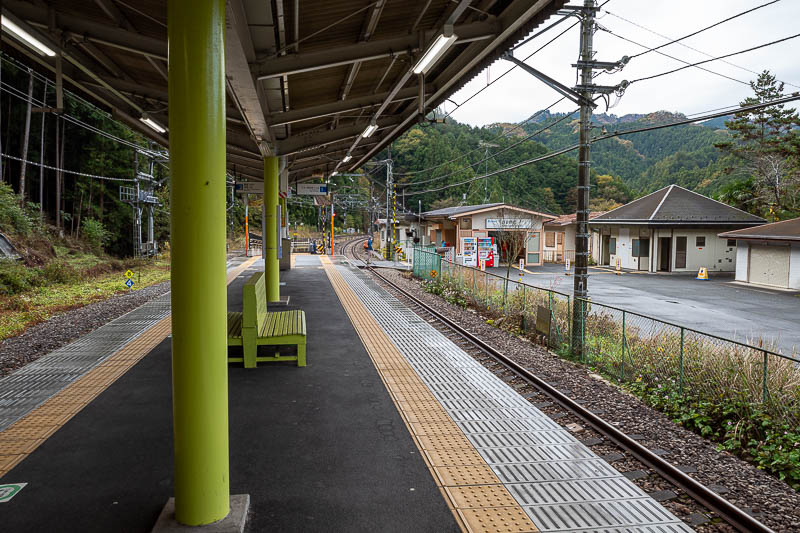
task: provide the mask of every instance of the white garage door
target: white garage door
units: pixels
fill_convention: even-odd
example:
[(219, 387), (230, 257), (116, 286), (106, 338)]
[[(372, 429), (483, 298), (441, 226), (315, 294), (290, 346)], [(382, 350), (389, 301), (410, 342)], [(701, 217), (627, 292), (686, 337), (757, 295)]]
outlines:
[(789, 246), (781, 246), (754, 245), (750, 247), (750, 257), (749, 280), (750, 282), (783, 287), (788, 287), (789, 273)]

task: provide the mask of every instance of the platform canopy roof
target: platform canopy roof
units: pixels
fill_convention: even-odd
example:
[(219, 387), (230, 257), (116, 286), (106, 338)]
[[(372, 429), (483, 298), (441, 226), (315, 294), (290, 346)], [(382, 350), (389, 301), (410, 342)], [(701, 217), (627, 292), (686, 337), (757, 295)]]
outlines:
[[(228, 97), (227, 149), (229, 169), (246, 178), (263, 179), (262, 157), (272, 155), (286, 156), (291, 182), (357, 169), (563, 6), (567, 0), (272, 0), (228, 0), (225, 50)], [(166, 2), (161, 0), (2, 0), (4, 24), (10, 21), (62, 56), (64, 82), (150, 138), (168, 147), (168, 132), (159, 133), (139, 121), (144, 116), (168, 129)], [(5, 45), (55, 73), (57, 57), (39, 53), (4, 28), (2, 38)], [(452, 35), (443, 55), (430, 64), (424, 78), (413, 71), (436, 41)], [(370, 136), (362, 135), (371, 123), (378, 127)]]

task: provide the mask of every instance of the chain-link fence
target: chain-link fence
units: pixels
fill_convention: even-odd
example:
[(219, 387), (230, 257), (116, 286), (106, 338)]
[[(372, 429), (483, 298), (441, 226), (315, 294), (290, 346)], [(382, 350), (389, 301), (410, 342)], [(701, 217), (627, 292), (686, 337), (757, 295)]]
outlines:
[[(458, 300), (483, 310), (491, 320), (504, 322), (503, 327), (521, 334), (545, 336), (548, 346), (563, 354), (592, 366), (599, 372), (625, 382), (647, 387), (650, 393), (681, 397), (709, 405), (716, 409), (740, 409), (742, 414), (755, 409), (795, 428), (800, 422), (800, 371), (797, 360), (778, 353), (769, 346), (755, 346), (709, 334), (615, 307), (581, 299), (574, 302), (570, 295), (551, 289), (535, 287), (517, 280), (447, 261), (434, 251), (414, 249), (414, 276), (448, 285), (448, 295), (458, 295)], [(578, 327), (578, 332), (583, 331), (583, 353), (575, 354), (570, 351), (573, 305), (579, 306), (577, 316), (585, 321), (585, 328)]]

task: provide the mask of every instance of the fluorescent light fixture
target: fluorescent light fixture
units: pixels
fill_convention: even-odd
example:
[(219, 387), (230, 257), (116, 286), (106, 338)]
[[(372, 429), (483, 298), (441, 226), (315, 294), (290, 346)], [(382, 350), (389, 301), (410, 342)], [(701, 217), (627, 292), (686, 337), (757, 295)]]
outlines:
[(367, 138), (371, 136), (377, 129), (377, 124), (373, 123), (369, 124), (362, 134), (362, 138)]
[(444, 34), (440, 34), (434, 42), (428, 49), (414, 67), (412, 72), (415, 74), (426, 74), (429, 69), (438, 61), (457, 39), (456, 35), (445, 36)]
[(329, 175), (332, 177), (336, 176), (338, 173), (338, 171), (334, 171)]
[(3, 27), (18, 38), (42, 54), (51, 57), (56, 55), (55, 52), (5, 16), (0, 16), (0, 21)]
[(165, 133), (166, 129), (159, 124), (153, 120), (144, 112), (140, 118), (141, 123), (142, 122), (152, 129), (160, 133)]
[(349, 162), (352, 158), (353, 157), (349, 154), (348, 154), (343, 158), (342, 162), (345, 163)]

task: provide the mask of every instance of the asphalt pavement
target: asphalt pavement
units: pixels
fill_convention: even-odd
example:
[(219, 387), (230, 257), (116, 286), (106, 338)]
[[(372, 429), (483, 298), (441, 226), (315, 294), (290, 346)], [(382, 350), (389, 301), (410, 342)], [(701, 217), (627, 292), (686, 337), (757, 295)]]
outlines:
[[(632, 311), (714, 335), (758, 345), (761, 340), (766, 344), (773, 343), (782, 354), (800, 354), (800, 293), (747, 285), (735, 282), (733, 273), (710, 273), (709, 281), (696, 280), (694, 274), (662, 274), (627, 272), (618, 275), (606, 268), (589, 267), (589, 296), (592, 301)], [(565, 274), (564, 265), (546, 264), (540, 267), (527, 267), (523, 277), (517, 268), (512, 268), (510, 279), (535, 286), (554, 290), (571, 295), (573, 291), (574, 276)], [(500, 276), (506, 276), (505, 266), (486, 269)]]

